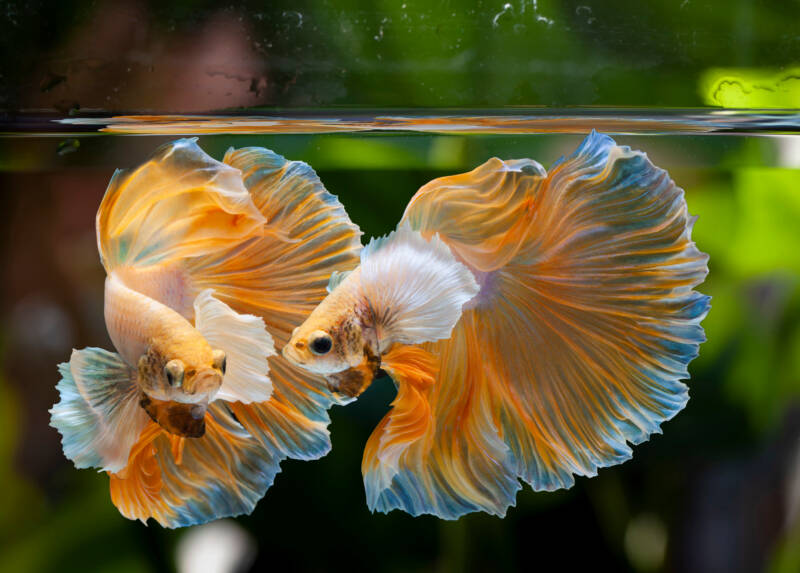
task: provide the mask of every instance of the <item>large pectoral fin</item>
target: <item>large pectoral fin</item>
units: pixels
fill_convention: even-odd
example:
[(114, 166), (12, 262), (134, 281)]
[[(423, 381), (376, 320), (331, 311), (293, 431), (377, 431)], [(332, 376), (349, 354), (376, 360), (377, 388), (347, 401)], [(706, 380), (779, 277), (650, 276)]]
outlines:
[(126, 465), (130, 451), (148, 422), (148, 417), (139, 404), (138, 389), (135, 382), (136, 372), (124, 363), (119, 355), (97, 348), (87, 348), (80, 350), (74, 350), (69, 363), (59, 364), (59, 370), (62, 377), (57, 386), (61, 399), (51, 410), (51, 425), (61, 433), (64, 453), (79, 468), (95, 467), (107, 471), (119, 471)]
[(214, 298), (212, 289), (206, 289), (195, 299), (195, 326), (213, 348), (223, 350), (226, 355), (226, 369), (221, 387), (217, 397), (231, 402), (238, 401), (245, 403), (268, 401), (272, 393), (273, 387), (268, 375), (269, 367), (268, 358), (276, 354), (272, 337), (267, 331), (263, 320), (257, 316), (238, 314), (224, 303)]
[(445, 243), (437, 235), (427, 239), (404, 222), (397, 230), (384, 238), (372, 240), (361, 252), (360, 280), (362, 291), (374, 314), (379, 344), (383, 349), (394, 343), (414, 344), (448, 338), (461, 315), (463, 305), (478, 293), (479, 288), (472, 273), (458, 261)]

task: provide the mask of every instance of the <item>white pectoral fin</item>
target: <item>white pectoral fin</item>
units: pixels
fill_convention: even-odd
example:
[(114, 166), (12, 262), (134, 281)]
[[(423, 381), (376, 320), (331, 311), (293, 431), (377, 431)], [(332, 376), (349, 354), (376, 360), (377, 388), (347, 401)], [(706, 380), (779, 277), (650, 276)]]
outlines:
[(263, 320), (258, 316), (238, 314), (228, 306), (213, 296), (213, 290), (207, 289), (199, 294), (194, 302), (195, 314), (195, 326), (213, 348), (222, 350), (226, 353), (227, 365), (222, 384), (217, 397), (224, 400), (243, 403), (262, 402), (268, 400), (272, 393), (272, 383), (268, 375), (269, 367), (268, 358), (276, 354), (272, 337), (267, 331)]
[(447, 245), (437, 235), (428, 240), (418, 232), (411, 229), (408, 223), (402, 223), (397, 230), (384, 238), (372, 240), (363, 250), (361, 256), (360, 279), (364, 294), (378, 317), (379, 340), (384, 344), (398, 343), (414, 344), (448, 338), (461, 316), (463, 305), (478, 294), (479, 288), (471, 271), (457, 260)]
[(150, 419), (139, 404), (138, 389), (135, 380), (136, 372), (125, 363), (118, 354), (95, 348), (73, 350), (70, 362), (58, 365), (62, 377), (57, 386), (61, 399), (51, 410), (51, 425), (61, 433), (64, 453), (79, 468), (95, 467), (105, 471), (118, 472), (127, 465), (129, 453)]

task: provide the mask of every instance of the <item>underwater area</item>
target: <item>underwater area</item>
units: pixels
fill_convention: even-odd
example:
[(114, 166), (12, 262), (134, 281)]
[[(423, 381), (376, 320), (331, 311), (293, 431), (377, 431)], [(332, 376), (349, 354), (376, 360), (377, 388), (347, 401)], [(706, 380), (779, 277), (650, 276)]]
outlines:
[[(800, 570), (800, 28), (800, 3), (774, 0), (690, 0), (652, 3), (588, 0), (397, 2), (220, 3), (203, 0), (20, 2), (0, 0), (0, 205), (0, 270), (0, 571), (438, 571), (580, 570), (792, 573)], [(98, 255), (94, 216), (115, 169), (138, 166), (164, 143), (195, 136), (202, 150), (220, 161), (229, 148), (257, 146), (309, 164), (363, 232), (362, 243), (394, 231), (414, 193), (434, 178), (470, 171), (490, 158), (537, 160), (546, 169), (577, 148), (592, 128), (646, 154), (684, 190), (689, 213), (698, 216), (691, 237), (709, 257), (709, 274), (697, 290), (712, 297), (699, 356), (689, 364), (689, 403), (648, 441), (633, 448), (633, 458), (556, 492), (535, 492), (525, 484), (503, 518), (476, 512), (455, 520), (368, 511), (360, 467), (365, 443), (396, 395), (392, 379), (383, 375), (353, 403), (330, 408), (332, 451), (317, 461), (285, 460), (274, 482), (251, 514), (177, 530), (125, 519), (109, 500), (108, 476), (93, 470), (77, 470), (65, 456), (48, 411), (57, 400), (58, 364), (69, 360), (72, 348), (113, 348), (103, 317), (105, 271)]]

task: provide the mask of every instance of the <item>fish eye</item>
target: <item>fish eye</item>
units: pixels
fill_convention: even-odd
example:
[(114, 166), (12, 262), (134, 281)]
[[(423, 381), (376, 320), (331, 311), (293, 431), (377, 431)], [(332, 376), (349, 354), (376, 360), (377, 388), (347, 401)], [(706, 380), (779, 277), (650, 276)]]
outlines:
[(182, 385), (184, 377), (184, 364), (178, 359), (171, 360), (165, 365), (164, 370), (166, 378), (170, 386), (179, 387)]
[(318, 355), (323, 355), (329, 353), (332, 347), (332, 340), (329, 334), (322, 331), (317, 331), (311, 334), (309, 346), (312, 353)]
[(219, 369), (222, 373), (224, 375), (226, 371), (227, 359), (225, 352), (222, 350), (213, 350), (213, 359), (212, 366), (217, 369)]

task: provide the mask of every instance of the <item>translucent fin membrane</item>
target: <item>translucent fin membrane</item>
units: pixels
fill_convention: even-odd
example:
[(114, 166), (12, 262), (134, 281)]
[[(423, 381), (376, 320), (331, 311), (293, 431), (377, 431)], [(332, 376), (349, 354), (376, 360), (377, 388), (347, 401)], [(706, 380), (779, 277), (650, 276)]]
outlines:
[(418, 232), (412, 231), (407, 223), (402, 223), (396, 231), (381, 239), (374, 239), (361, 251), (360, 284), (364, 296), (375, 314), (375, 324), (381, 349), (390, 347), (394, 343), (413, 344), (447, 338), (460, 317), (462, 306), (477, 294), (478, 287), (471, 272), (455, 258), (445, 243), (435, 236), (428, 241)]
[(145, 521), (151, 517), (164, 526), (172, 528), (191, 525), (222, 517), (250, 513), (272, 483), (279, 469), (276, 461), (264, 455), (261, 446), (232, 416), (224, 404), (216, 403), (210, 406), (206, 416), (206, 433), (202, 439), (182, 438), (168, 434), (154, 423), (149, 425), (133, 449), (127, 467), (120, 472), (110, 476), (111, 499), (125, 517)]
[(410, 454), (409, 445), (424, 437), (428, 437), (428, 442), (422, 446), (426, 450), (430, 447), (431, 427), (434, 421), (428, 398), (435, 380), (437, 363), (434, 357), (421, 347), (397, 345), (382, 357), (382, 366), (395, 382), (399, 392), (392, 404), (393, 411), (386, 415), (370, 438), (365, 448), (362, 466), (367, 492), (368, 506), (374, 507), (380, 496), (390, 485), (400, 468), (400, 458)]
[(195, 326), (212, 348), (224, 350), (226, 357), (226, 371), (217, 398), (231, 402), (240, 401), (244, 403), (267, 401), (272, 394), (272, 384), (268, 374), (268, 357), (275, 355), (274, 345), (262, 319), (256, 316), (238, 314), (225, 304), (213, 297), (213, 291), (206, 289), (195, 299)]
[[(707, 274), (707, 256), (699, 252), (690, 239), (692, 223), (682, 194), (664, 171), (653, 166), (644, 154), (616, 146), (612, 139), (592, 132), (575, 153), (557, 163), (546, 178), (532, 170), (509, 175), (519, 163), (492, 161), (458, 180), (446, 178), (427, 184), (405, 213), (414, 228), (439, 234), (477, 274), (482, 287), (477, 303), (464, 313), (451, 338), (424, 346), (437, 360), (438, 375), (427, 397), (434, 420), (423, 435), (406, 443), (390, 473), (379, 467), (384, 461), (364, 460), (370, 507), (384, 512), (398, 507), (413, 514), (432, 513), (448, 519), (479, 510), (501, 515), (513, 504), (520, 477), (540, 491), (572, 486), (574, 475), (593, 476), (599, 468), (629, 459), (632, 445), (644, 441), (687, 403), (687, 388), (679, 381), (688, 377), (687, 367), (705, 336), (699, 323), (708, 311), (708, 298), (692, 290)], [(371, 440), (383, 441), (388, 426), (383, 423)], [(515, 213), (515, 218), (505, 219), (506, 209)]]
[(213, 159), (199, 148), (195, 139), (183, 139), (164, 145), (146, 162), (136, 169), (116, 172), (109, 184), (97, 215), (97, 238), (102, 260), (107, 272), (121, 266), (144, 267), (214, 252), (236, 240), (246, 237), (263, 227), (265, 220), (254, 205), (238, 171)]
[[(312, 169), (306, 163), (289, 161), (263, 148), (244, 148), (226, 153), (223, 163), (241, 171), (244, 183), (255, 205), (268, 222), (268, 232), (217, 252), (211, 256), (188, 261), (187, 268), (197, 292), (210, 287), (215, 296), (236, 311), (262, 317), (277, 349), (288, 343), (292, 331), (327, 294), (326, 285), (334, 270), (348, 270), (357, 266), (361, 232), (350, 221), (336, 197), (327, 192)], [(323, 379), (300, 370), (278, 355), (271, 355), (269, 361), (273, 391), (269, 401), (251, 404), (235, 403), (230, 405), (238, 421), (267, 449), (262, 455), (276, 465), (285, 457), (312, 459), (322, 456), (330, 449), (327, 410), (334, 401)]]
[(139, 405), (138, 389), (135, 383), (136, 373), (124, 363), (119, 355), (97, 348), (87, 348), (80, 350), (74, 350), (69, 363), (59, 364), (59, 371), (62, 377), (57, 386), (61, 399), (51, 410), (51, 425), (61, 433), (64, 453), (79, 468), (93, 467), (109, 471), (120, 471), (127, 462), (130, 450), (149, 421), (147, 414)]
[(541, 165), (532, 160), (515, 160), (506, 162), (493, 158), (470, 172), (437, 179), (423, 186), (410, 201), (403, 218), (411, 227), (427, 235), (438, 233), (458, 257), (467, 262), (472, 269), (485, 272), (499, 268), (506, 264), (515, 253), (529, 230), (530, 218), (528, 214), (533, 205), (533, 199), (545, 173)]

